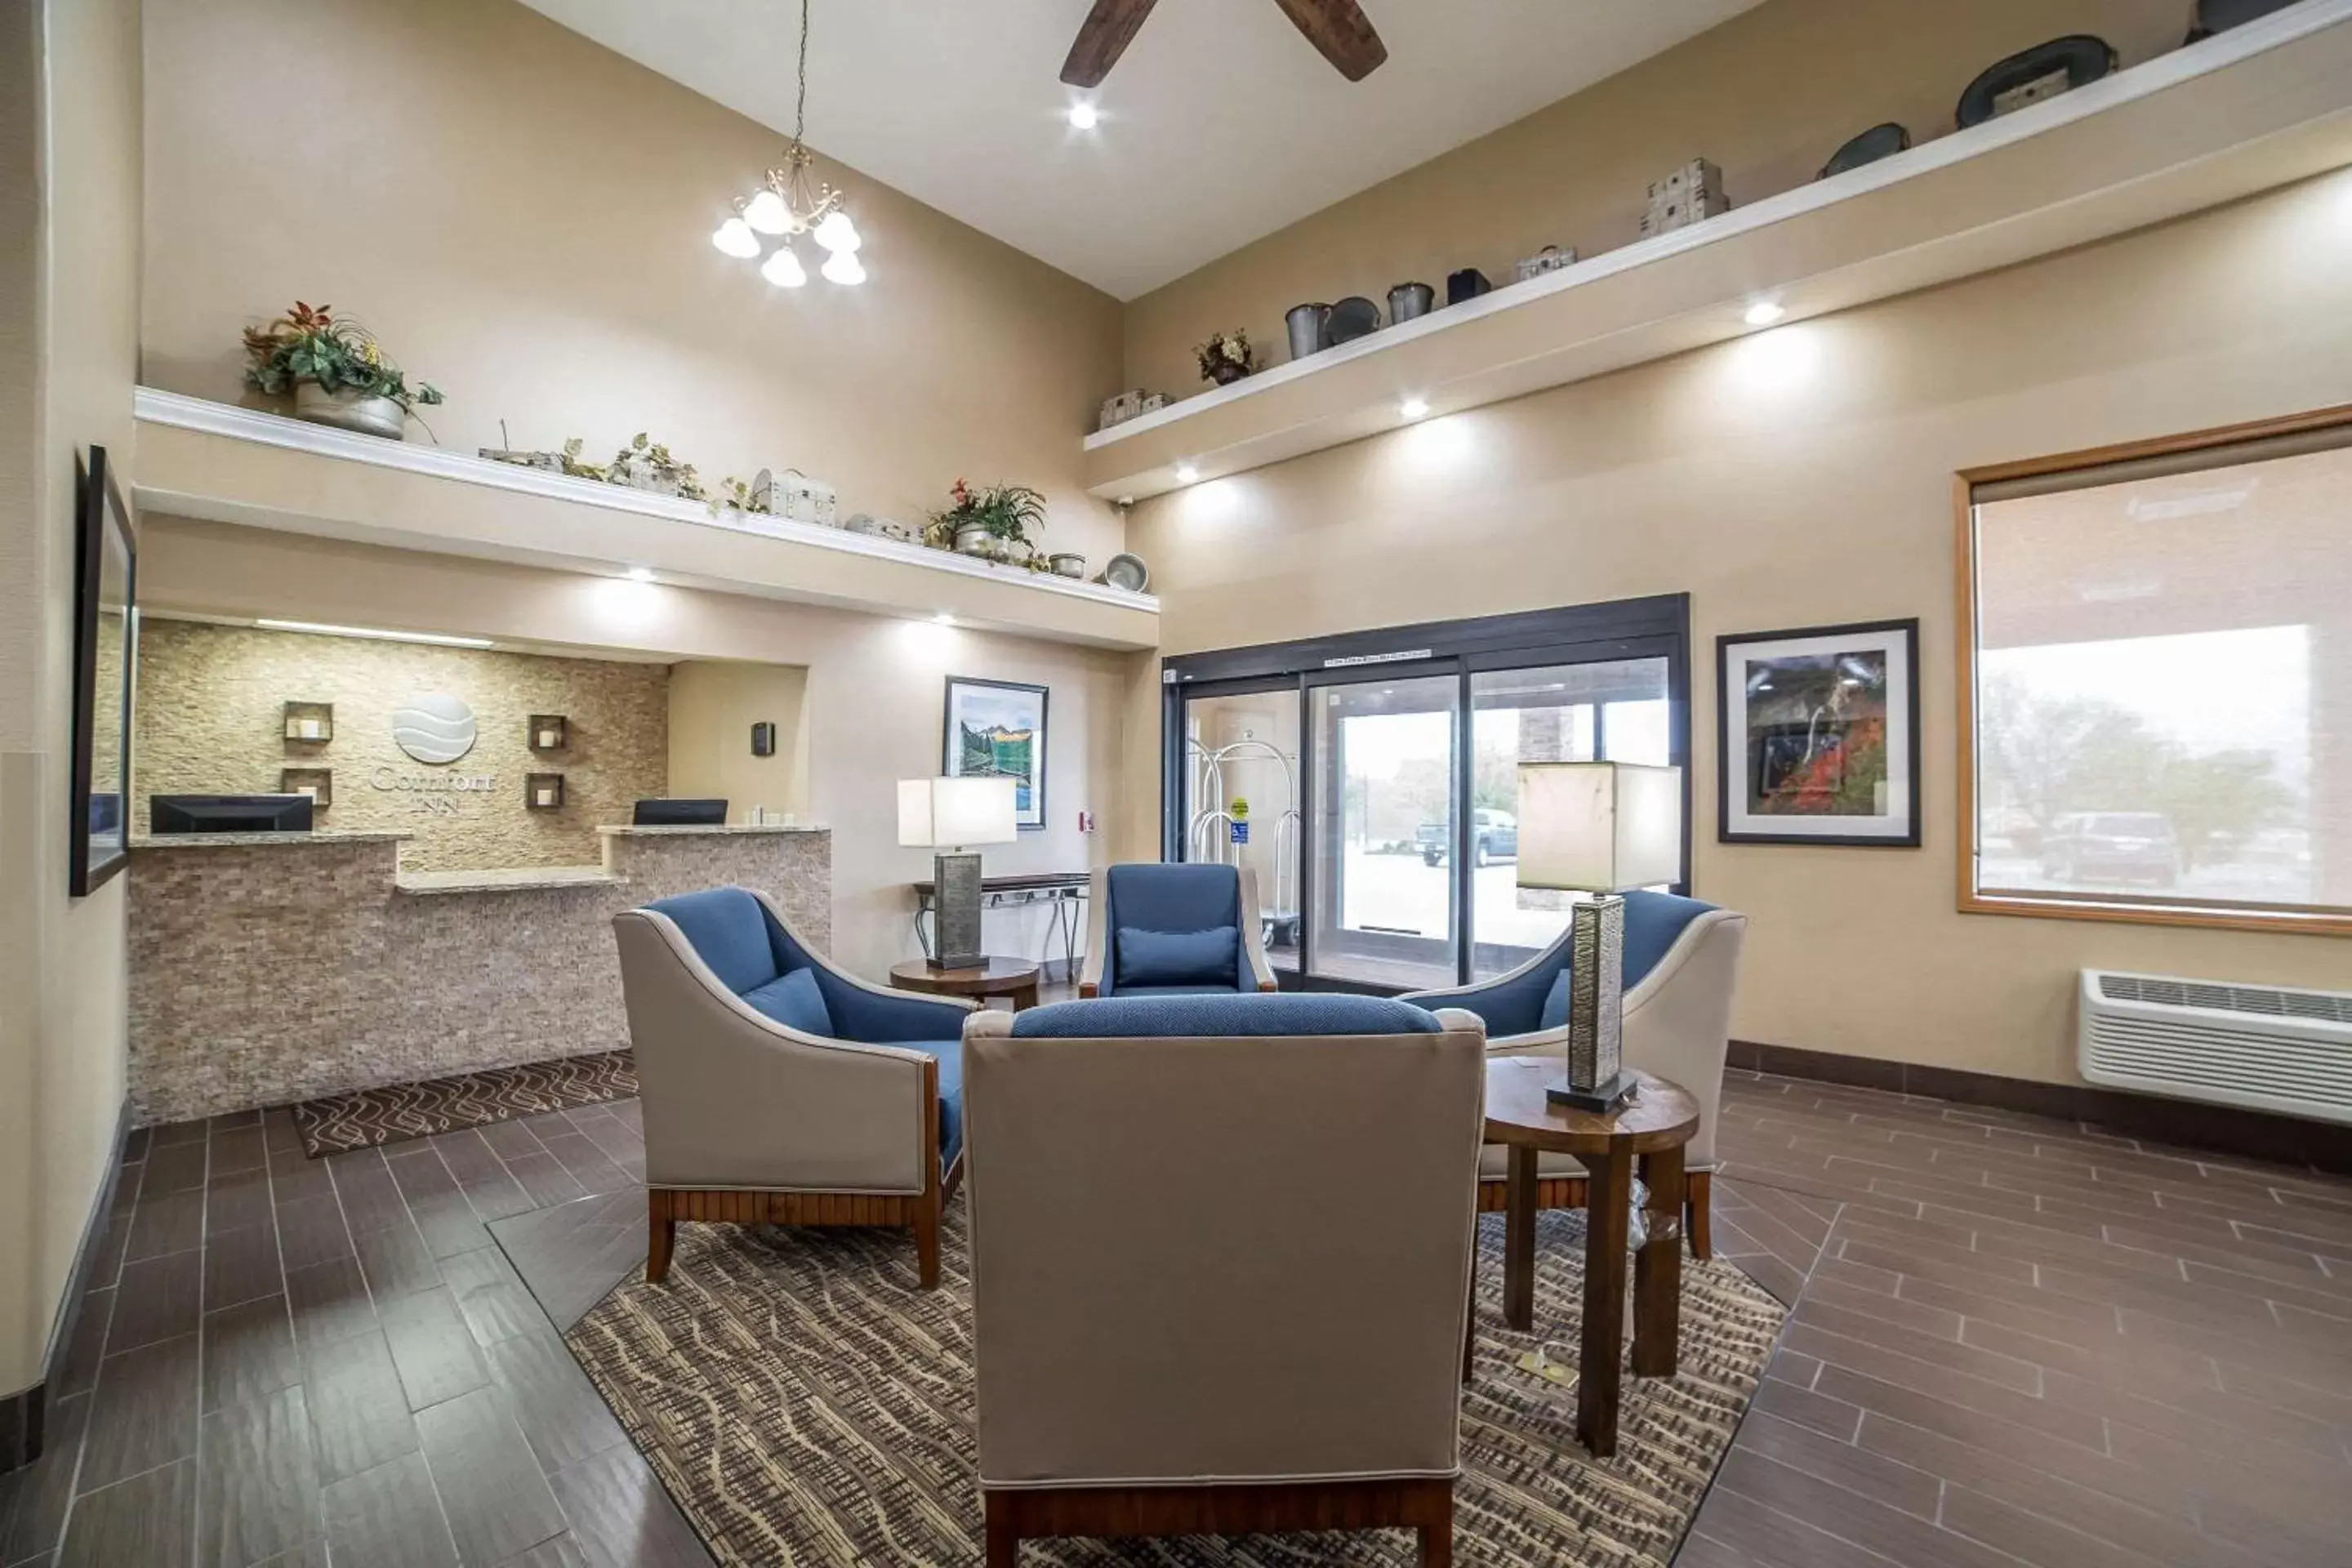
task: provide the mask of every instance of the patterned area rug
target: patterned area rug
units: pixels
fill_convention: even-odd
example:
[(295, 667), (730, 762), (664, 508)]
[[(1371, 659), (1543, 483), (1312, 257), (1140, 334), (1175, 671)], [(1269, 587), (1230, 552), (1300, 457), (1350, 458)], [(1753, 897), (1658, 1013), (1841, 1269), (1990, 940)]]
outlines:
[(632, 1054), (625, 1050), (563, 1058), (415, 1083), (386, 1086), (299, 1102), (290, 1109), (309, 1156), (313, 1157), (632, 1097), (639, 1092)]
[[(912, 1245), (898, 1232), (680, 1226), (675, 1265), (664, 1287), (626, 1280), (572, 1329), (567, 1342), (719, 1561), (730, 1565), (977, 1564), (982, 1511), (974, 1471), (971, 1309), (961, 1202), (951, 1209), (941, 1289), (917, 1290)], [(1464, 1476), (1457, 1488), (1456, 1561), (1469, 1568), (1616, 1568), (1669, 1563), (1733, 1435), (1781, 1326), (1785, 1310), (1732, 1265), (1685, 1260), (1679, 1373), (1673, 1380), (1625, 1379), (1617, 1457), (1595, 1461), (1574, 1438), (1574, 1378), (1556, 1383), (1519, 1364), (1536, 1348), (1573, 1367), (1581, 1286), (1582, 1215), (1548, 1212), (1540, 1215), (1536, 1336), (1514, 1334), (1500, 1325), (1501, 1215), (1488, 1215), (1482, 1237), (1475, 1375), (1464, 1399)], [(1025, 1543), (1024, 1564), (1225, 1568), (1403, 1567), (1416, 1559), (1409, 1533), (1383, 1532), (1124, 1542), (1063, 1541)]]

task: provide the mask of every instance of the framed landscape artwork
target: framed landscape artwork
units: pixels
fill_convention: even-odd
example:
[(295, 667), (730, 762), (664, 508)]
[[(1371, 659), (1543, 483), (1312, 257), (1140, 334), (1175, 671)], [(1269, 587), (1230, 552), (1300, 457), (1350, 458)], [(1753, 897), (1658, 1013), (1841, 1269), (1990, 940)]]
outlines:
[(1024, 830), (1045, 827), (1048, 689), (1041, 686), (949, 676), (946, 684), (943, 773), (949, 776), (1008, 776), (1014, 779), (1018, 824)]
[(1718, 841), (1915, 847), (1920, 843), (1917, 627), (1916, 619), (1730, 636), (1718, 637)]

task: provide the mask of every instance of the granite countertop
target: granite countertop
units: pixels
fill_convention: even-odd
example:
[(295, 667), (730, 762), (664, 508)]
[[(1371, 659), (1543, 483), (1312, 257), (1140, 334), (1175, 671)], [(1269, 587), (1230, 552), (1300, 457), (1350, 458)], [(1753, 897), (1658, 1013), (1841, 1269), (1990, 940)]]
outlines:
[(720, 826), (644, 826), (630, 825), (604, 826), (598, 828), (600, 834), (615, 837), (760, 836), (828, 832), (828, 828), (820, 824), (801, 823), (791, 825), (767, 824), (763, 825), (734, 824)]
[(205, 833), (133, 836), (129, 842), (132, 849), (213, 848), (264, 847), (291, 847), (404, 842), (415, 837), (410, 833), (397, 831), (326, 831), (297, 832)]
[(395, 879), (395, 889), (403, 894), (424, 895), (554, 889), (614, 885), (625, 880), (599, 866), (567, 866), (505, 868), (400, 872)]

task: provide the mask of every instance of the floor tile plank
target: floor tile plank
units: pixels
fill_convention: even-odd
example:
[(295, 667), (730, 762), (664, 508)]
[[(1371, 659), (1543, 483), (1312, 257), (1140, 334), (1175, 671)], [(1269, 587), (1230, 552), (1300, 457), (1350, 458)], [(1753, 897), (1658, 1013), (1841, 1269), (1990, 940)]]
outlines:
[(462, 1562), (494, 1564), (546, 1541), (567, 1529), (566, 1518), (530, 1452), (500, 1390), (487, 1386), (432, 1406), (416, 1416), (422, 1446)]
[(198, 1568), (244, 1568), (292, 1551), (322, 1533), (320, 1486), (303, 1389), (299, 1385), (220, 1411), (205, 1417), (198, 1490)]
[(334, 1568), (457, 1568), (457, 1552), (422, 1452), (412, 1452), (329, 1485), (324, 1491), (324, 1513)]

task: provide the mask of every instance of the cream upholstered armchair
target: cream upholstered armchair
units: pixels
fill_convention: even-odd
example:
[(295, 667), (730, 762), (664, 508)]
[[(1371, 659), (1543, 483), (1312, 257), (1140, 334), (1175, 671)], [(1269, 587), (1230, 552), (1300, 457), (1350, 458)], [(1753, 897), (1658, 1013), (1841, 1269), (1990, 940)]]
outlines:
[(1217, 864), (1131, 863), (1099, 868), (1094, 873), (1089, 902), (1089, 932), (1080, 979), (1080, 995), (1086, 998), (1277, 990), (1277, 984), (1266, 954), (1255, 874), (1251, 868)]
[(1022, 1538), (1416, 1528), (1425, 1565), (1449, 1564), (1458, 1405), (1475, 1237), (1472, 1194), (1483, 1128), (1484, 1032), (1472, 1014), (1432, 1014), (1387, 998), (1298, 994), (1107, 998), (971, 1016), (964, 1037), (980, 1477), (984, 1500), (988, 1568), (1012, 1568)]
[(908, 1226), (916, 1236), (919, 1284), (929, 1289), (939, 1281), (940, 1212), (961, 1173), (961, 1026), (973, 1004), (881, 990), (834, 968), (802, 940), (767, 894), (727, 887), (659, 900), (614, 917), (629, 1027), (641, 1086), (648, 1193), (650, 1281), (667, 1277), (677, 1220)]
[[(1711, 1257), (1711, 1184), (1730, 1011), (1747, 917), (1691, 899), (1648, 891), (1628, 891), (1622, 959), (1622, 1061), (1680, 1085), (1698, 1099), (1700, 1128), (1687, 1147), (1687, 1231), (1696, 1257)], [(1498, 979), (1470, 986), (1413, 993), (1403, 998), (1422, 1005), (1466, 1008), (1486, 1020), (1491, 1055), (1558, 1055), (1565, 1048), (1569, 936), (1565, 931), (1552, 946)], [(1545, 1153), (1538, 1161), (1538, 1203), (1546, 1208), (1580, 1208), (1585, 1203), (1585, 1172), (1571, 1156)], [(1482, 1157), (1479, 1205), (1486, 1211), (1505, 1208), (1505, 1150), (1490, 1145)]]

